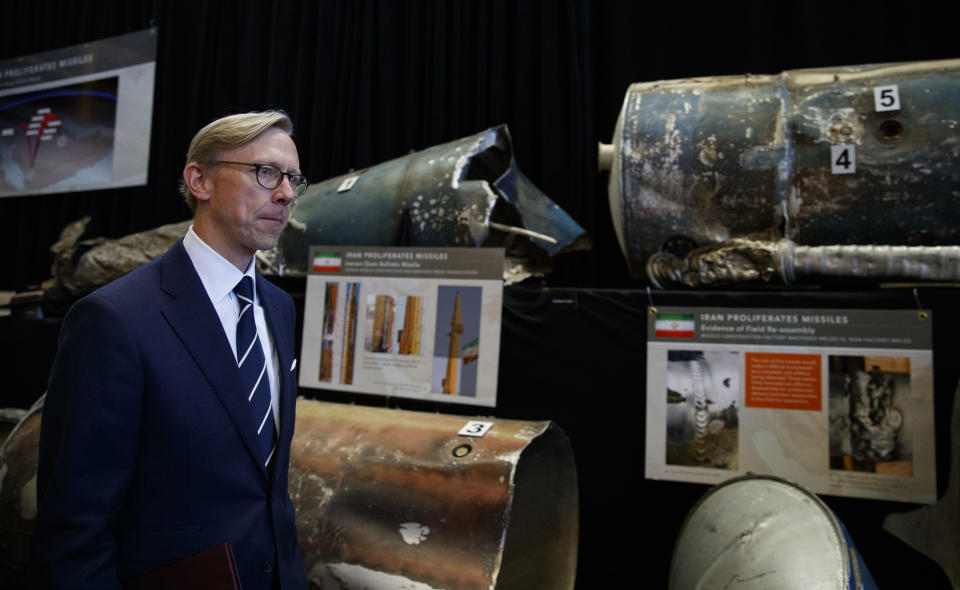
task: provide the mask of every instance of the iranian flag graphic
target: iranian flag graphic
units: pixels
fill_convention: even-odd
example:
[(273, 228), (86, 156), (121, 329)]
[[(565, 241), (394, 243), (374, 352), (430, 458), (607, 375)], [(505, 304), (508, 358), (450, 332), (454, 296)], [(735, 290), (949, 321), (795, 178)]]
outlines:
[(693, 338), (695, 334), (694, 314), (657, 314), (657, 318), (655, 324), (655, 334), (657, 337), (680, 338)]
[(341, 258), (340, 253), (322, 252), (318, 252), (314, 254), (313, 265), (313, 271), (318, 272), (339, 272), (341, 269)]
[(478, 359), (478, 337), (465, 345), (462, 349), (462, 354), (463, 364), (465, 365)]

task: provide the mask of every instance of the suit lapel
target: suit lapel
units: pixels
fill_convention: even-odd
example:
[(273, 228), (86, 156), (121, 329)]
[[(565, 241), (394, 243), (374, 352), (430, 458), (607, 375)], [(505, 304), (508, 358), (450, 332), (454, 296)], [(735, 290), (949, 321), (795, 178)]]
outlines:
[(260, 457), (262, 453), (255, 435), (256, 427), (248, 405), (240, 393), (243, 389), (236, 363), (218, 316), (180, 240), (165, 254), (162, 261), (161, 289), (172, 297), (161, 307), (161, 312), (193, 358), (216, 394), (243, 441), (252, 459), (266, 476)]

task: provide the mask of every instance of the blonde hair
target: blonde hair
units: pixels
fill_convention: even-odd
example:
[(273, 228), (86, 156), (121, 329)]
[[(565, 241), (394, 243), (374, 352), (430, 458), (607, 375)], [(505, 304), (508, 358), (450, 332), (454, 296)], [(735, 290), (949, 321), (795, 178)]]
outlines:
[[(253, 140), (269, 128), (277, 127), (289, 135), (293, 135), (293, 123), (287, 114), (280, 110), (267, 110), (269, 111), (244, 113), (227, 116), (213, 121), (198, 131), (191, 141), (186, 158), (186, 163), (208, 164), (216, 160), (221, 152), (239, 147)], [(196, 212), (197, 198), (181, 180), (180, 190), (192, 212)]]

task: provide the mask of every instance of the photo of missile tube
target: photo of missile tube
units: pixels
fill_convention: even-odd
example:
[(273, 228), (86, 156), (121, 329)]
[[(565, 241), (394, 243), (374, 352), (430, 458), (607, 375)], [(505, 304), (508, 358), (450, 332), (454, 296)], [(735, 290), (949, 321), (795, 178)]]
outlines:
[(732, 470), (738, 470), (738, 424), (738, 401), (740, 397), (740, 361), (738, 352), (715, 351), (669, 350), (667, 359), (666, 464)]
[(482, 287), (472, 286), (439, 286), (438, 291), (434, 352), (431, 385), (431, 392), (452, 395), (475, 397), (477, 388), (477, 375), (481, 312), (482, 306)]

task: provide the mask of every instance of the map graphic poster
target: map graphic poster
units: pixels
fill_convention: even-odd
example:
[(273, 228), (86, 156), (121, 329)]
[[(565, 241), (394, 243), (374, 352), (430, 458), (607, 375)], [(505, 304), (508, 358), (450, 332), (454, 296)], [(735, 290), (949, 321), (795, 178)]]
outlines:
[(147, 180), (155, 59), (156, 30), (152, 29), (82, 45), (0, 62), (0, 197), (87, 190), (145, 184)]

